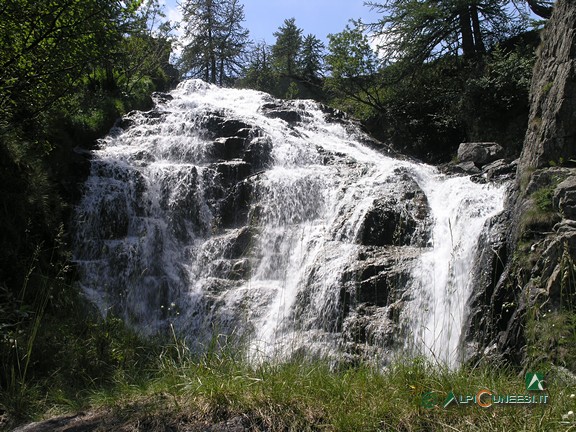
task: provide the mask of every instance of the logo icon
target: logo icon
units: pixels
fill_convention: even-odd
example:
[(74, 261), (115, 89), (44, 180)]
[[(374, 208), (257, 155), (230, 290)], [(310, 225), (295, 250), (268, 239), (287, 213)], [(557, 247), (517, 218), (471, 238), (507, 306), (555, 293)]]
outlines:
[(544, 377), (542, 373), (534, 373), (530, 372), (526, 374), (525, 382), (526, 384), (526, 389), (529, 391), (544, 391), (543, 381), (544, 383)]
[(450, 391), (443, 403), (443, 408), (447, 408), (452, 402), (455, 402), (458, 406), (458, 402), (454, 393), (452, 392), (454, 391)]
[(423, 394), (422, 393), (421, 406), (425, 408), (430, 409), (434, 408), (438, 403), (438, 397), (436, 393), (432, 392), (428, 392)]

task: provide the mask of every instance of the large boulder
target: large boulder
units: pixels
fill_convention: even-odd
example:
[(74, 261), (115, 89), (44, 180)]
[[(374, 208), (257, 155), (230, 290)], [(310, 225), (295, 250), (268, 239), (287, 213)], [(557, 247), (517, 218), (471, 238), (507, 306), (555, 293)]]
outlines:
[(469, 162), (473, 162), (475, 165), (480, 167), (484, 165), (495, 161), (503, 157), (504, 149), (498, 144), (494, 142), (464, 142), (459, 145), (457, 156), (460, 163)]

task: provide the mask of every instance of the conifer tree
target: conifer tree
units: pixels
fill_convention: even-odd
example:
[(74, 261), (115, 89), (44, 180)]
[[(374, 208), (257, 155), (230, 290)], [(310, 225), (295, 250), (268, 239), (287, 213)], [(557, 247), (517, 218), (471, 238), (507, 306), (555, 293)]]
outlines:
[(322, 75), (323, 68), (324, 48), (325, 50), (324, 44), (315, 36), (309, 33), (303, 40), (300, 54), (299, 67), (301, 76), (308, 82), (314, 82), (319, 80)]
[(298, 28), (295, 23), (295, 18), (285, 19), (283, 26), (279, 27), (278, 31), (273, 34), (276, 38), (276, 42), (272, 47), (272, 53), (274, 57), (274, 63), (279, 73), (289, 77), (295, 75), (297, 71), (297, 62), (302, 44), (302, 29)]
[(182, 5), (184, 13), (185, 35), (186, 43), (183, 50), (180, 65), (186, 75), (203, 78), (207, 82), (224, 85), (238, 73), (241, 64), (240, 60), (248, 42), (248, 31), (241, 26), (245, 18), (243, 5), (237, 0), (186, 0)]
[(382, 49), (388, 57), (408, 60), (414, 63), (420, 63), (449, 54), (463, 56), (468, 59), (481, 57), (485, 53), (488, 41), (492, 45), (500, 40), (510, 37), (526, 29), (528, 22), (526, 13), (517, 8), (506, 8), (506, 2), (499, 0), (387, 0), (383, 2), (369, 2), (368, 5), (382, 15), (378, 22), (371, 25), (371, 30), (381, 38)]

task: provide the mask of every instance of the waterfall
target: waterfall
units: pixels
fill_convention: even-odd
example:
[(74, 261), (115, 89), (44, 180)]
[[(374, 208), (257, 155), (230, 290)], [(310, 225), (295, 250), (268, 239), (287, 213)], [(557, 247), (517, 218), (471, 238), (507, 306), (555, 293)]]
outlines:
[(297, 354), (364, 359), (404, 351), (425, 354), (451, 365), (458, 363), (458, 349), (472, 283), (469, 279), (478, 240), (487, 220), (502, 210), (506, 184), (476, 184), (467, 177), (452, 177), (439, 173), (434, 167), (389, 155), (386, 147), (372, 141), (355, 123), (339, 112), (310, 101), (280, 101), (258, 91), (219, 88), (197, 80), (184, 81), (170, 95), (155, 95), (156, 108), (148, 112), (133, 112), (122, 118), (92, 154), (91, 173), (85, 184), (83, 198), (76, 211), (74, 255), (83, 291), (103, 312), (117, 314), (144, 333), (155, 334), (172, 325), (194, 349), (201, 349), (215, 335), (225, 335), (241, 343), (252, 360), (285, 359)]

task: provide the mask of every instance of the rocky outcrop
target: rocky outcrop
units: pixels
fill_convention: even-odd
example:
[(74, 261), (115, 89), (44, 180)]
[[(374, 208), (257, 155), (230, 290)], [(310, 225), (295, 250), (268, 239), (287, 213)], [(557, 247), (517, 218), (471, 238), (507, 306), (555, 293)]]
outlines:
[(479, 257), (478, 283), (475, 296), (471, 300), (471, 313), (467, 338), (470, 357), (475, 360), (506, 361), (527, 366), (530, 362), (547, 361), (574, 369), (576, 361), (565, 353), (576, 349), (563, 332), (567, 330), (547, 320), (554, 316), (558, 325), (565, 313), (573, 313), (576, 291), (574, 258), (576, 254), (576, 171), (570, 167), (576, 152), (576, 3), (566, 0), (557, 0), (551, 19), (544, 30), (532, 81), (530, 119), (516, 175), (516, 185), (509, 198), (508, 209), (497, 239), (485, 239), (489, 245)]
[(551, 161), (558, 163), (576, 158), (576, 8), (573, 1), (560, 0), (556, 2), (552, 17), (544, 30), (532, 81), (530, 95), (531, 103), (528, 129), (520, 161), (519, 170), (524, 173), (529, 169), (547, 167)]
[(563, 218), (569, 220), (576, 220), (576, 176), (571, 176), (556, 186), (554, 192), (553, 201), (554, 205), (559, 211)]
[(517, 160), (511, 161), (504, 158), (504, 148), (497, 143), (491, 142), (466, 142), (460, 144), (457, 155), (456, 160), (440, 166), (440, 169), (449, 174), (462, 174), (471, 175), (474, 181), (483, 183), (488, 181), (499, 180), (509, 180), (514, 178), (517, 168)]

